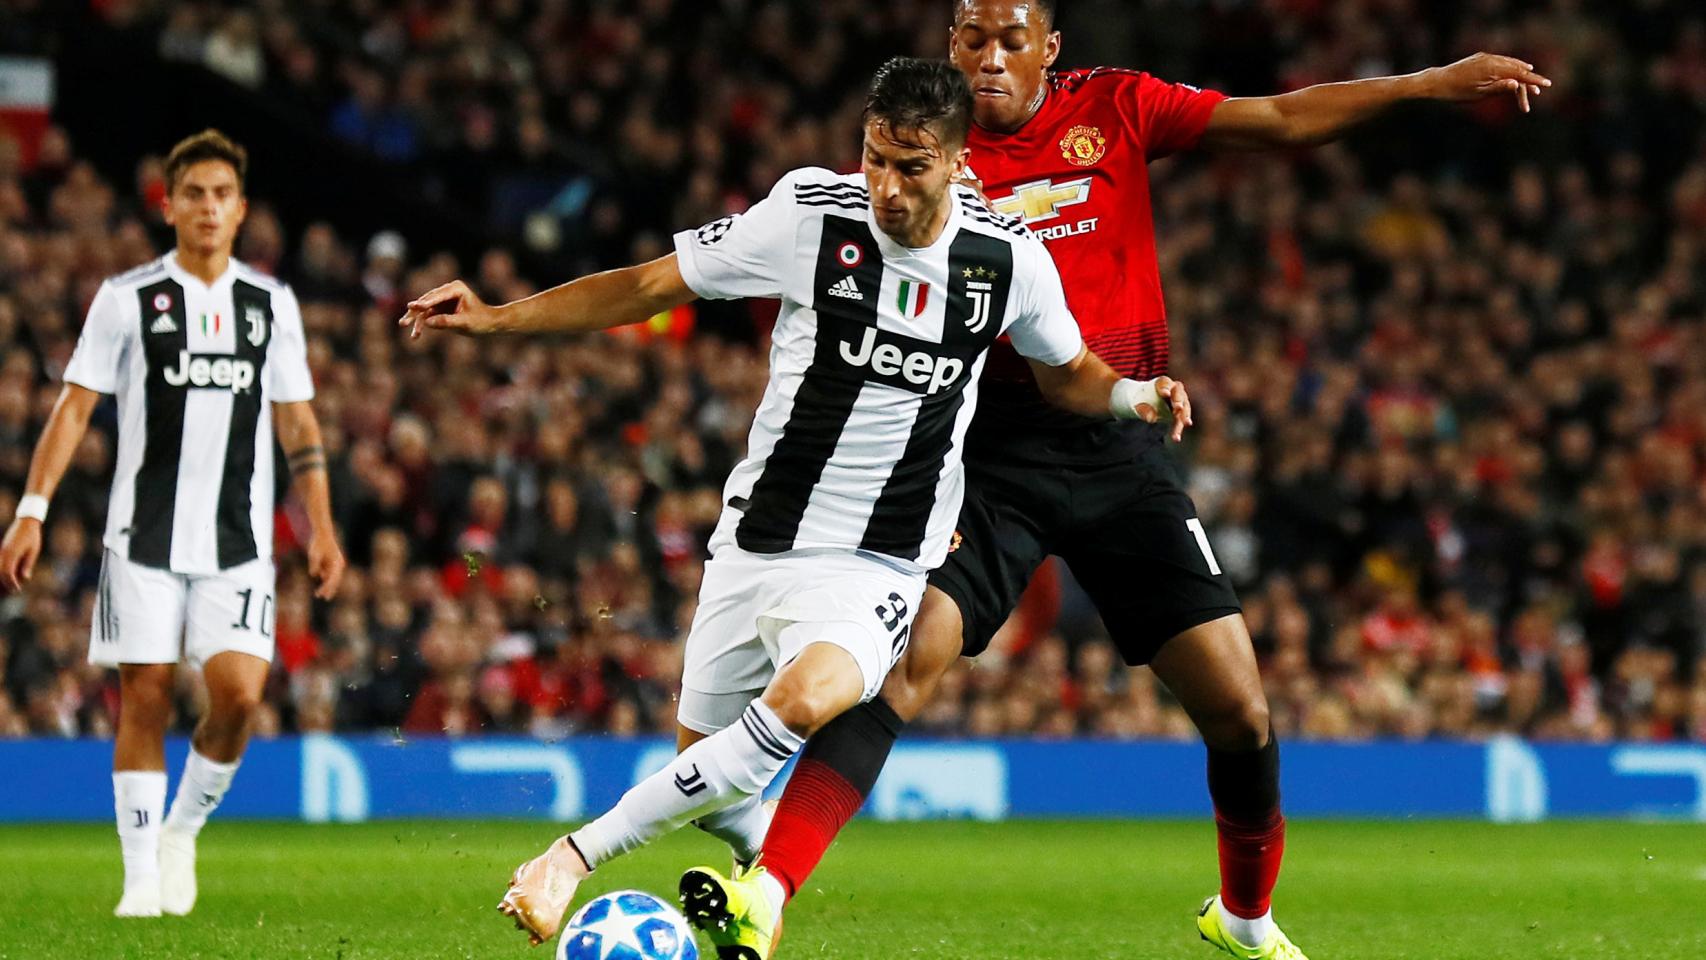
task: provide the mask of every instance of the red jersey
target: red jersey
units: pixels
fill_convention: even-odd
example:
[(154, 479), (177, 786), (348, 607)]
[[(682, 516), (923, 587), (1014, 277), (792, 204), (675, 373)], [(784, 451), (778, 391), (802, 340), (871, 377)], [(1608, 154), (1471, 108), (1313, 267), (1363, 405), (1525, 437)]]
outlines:
[[(1000, 211), (1020, 217), (1047, 245), (1062, 278), (1068, 303), (1082, 330), (1087, 346), (1121, 374), (1145, 380), (1167, 372), (1168, 336), (1157, 258), (1147, 167), (1149, 161), (1196, 146), (1224, 94), (1161, 81), (1141, 71), (1099, 68), (1049, 74), (1045, 102), (1020, 130), (1004, 136), (973, 126), (969, 139), (971, 172)], [(1003, 341), (991, 349), (984, 380), (1025, 382), (1035, 396), (1027, 364)]]

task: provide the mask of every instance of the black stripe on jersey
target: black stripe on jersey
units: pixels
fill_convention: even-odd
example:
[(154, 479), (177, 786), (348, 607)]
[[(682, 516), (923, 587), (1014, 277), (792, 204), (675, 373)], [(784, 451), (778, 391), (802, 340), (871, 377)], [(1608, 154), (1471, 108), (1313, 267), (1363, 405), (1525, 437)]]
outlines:
[[(952, 447), (955, 422), (963, 406), (965, 385), (973, 379), (968, 373), (946, 391), (924, 396), (904, 453), (894, 467), (873, 509), (860, 548), (907, 560), (920, 557), (943, 466)], [(1001, 332), (1013, 279), (1013, 250), (1011, 242), (972, 231), (960, 231), (949, 250), (947, 301), (941, 348), (943, 356), (962, 358), (969, 369)]]
[(793, 191), (793, 196), (804, 196), (811, 193), (832, 193), (841, 196), (865, 196), (865, 188), (860, 184), (839, 184), (839, 182), (831, 182), (831, 184), (795, 184)]
[(962, 209), (971, 218), (987, 225), (993, 226), (1018, 236), (1028, 236), (1032, 234), (1019, 218), (992, 212), (968, 199), (962, 198)]
[[(742, 549), (756, 553), (777, 553), (792, 549), (807, 503), (837, 445), (865, 382), (839, 357), (841, 331), (875, 326), (884, 267), (879, 245), (864, 221), (832, 215), (824, 215), (813, 289), (813, 304), (818, 320), (813, 359), (803, 376), (787, 420), (749, 496), (750, 504), (737, 527), (735, 540)], [(851, 242), (864, 251), (858, 265), (849, 269), (839, 258), (841, 247)], [(851, 277), (861, 297), (857, 300), (831, 294), (827, 291)]]
[(840, 201), (824, 199), (820, 200), (802, 200), (795, 201), (801, 206), (824, 207), (847, 210), (857, 212), (862, 212), (869, 209), (869, 204), (861, 201)]
[[(170, 567), (178, 475), (183, 438), (187, 391), (166, 381), (166, 371), (174, 367), (188, 350), (188, 327), (184, 293), (180, 284), (168, 277), (136, 290), (140, 311), (140, 337), (145, 365), (144, 393), (145, 437), (143, 457), (134, 479), (133, 513), (129, 531), (128, 559), (141, 565), (164, 569)], [(170, 318), (172, 324), (157, 333), (149, 330), (162, 315)], [(156, 298), (166, 309), (157, 308)]]
[(814, 186), (806, 185), (796, 186), (796, 202), (802, 205), (813, 206), (839, 206), (855, 209), (863, 209), (869, 205), (869, 201), (866, 189), (856, 184)]
[(273, 324), (271, 292), (241, 279), (233, 282), (232, 295), (237, 350), (234, 359), (251, 364), (255, 377), (249, 390), (233, 392), (225, 459), (216, 511), (217, 559), (221, 570), (255, 559), (258, 553), (251, 512), (258, 421), (263, 412), (263, 388), (265, 367)]
[(94, 615), (95, 640), (103, 642), (107, 640), (107, 633), (106, 624), (110, 602), (108, 597), (109, 565), (108, 555), (104, 553), (98, 578), (96, 603)]

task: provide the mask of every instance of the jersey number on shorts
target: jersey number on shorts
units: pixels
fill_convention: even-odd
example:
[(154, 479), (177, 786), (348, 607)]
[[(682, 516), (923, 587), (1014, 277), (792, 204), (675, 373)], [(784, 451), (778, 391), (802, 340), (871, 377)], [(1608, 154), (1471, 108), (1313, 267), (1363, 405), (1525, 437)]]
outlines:
[(1205, 531), (1200, 519), (1194, 517), (1186, 521), (1186, 525), (1192, 532), (1213, 576), (1220, 576), (1222, 571), (1213, 553)]
[(887, 604), (876, 606), (875, 612), (885, 629), (893, 634), (893, 659), (898, 660), (905, 649), (910, 633), (910, 623), (902, 625), (902, 620), (906, 618), (909, 610), (904, 598), (896, 592), (890, 592)]
[[(271, 594), (264, 594), (262, 606), (258, 618), (258, 625), (261, 636), (272, 637), (271, 617), (273, 608), (273, 598)], [(238, 622), (231, 624), (232, 629), (250, 630), (249, 617), (254, 591), (252, 587), (238, 592), (243, 599), (243, 606)]]

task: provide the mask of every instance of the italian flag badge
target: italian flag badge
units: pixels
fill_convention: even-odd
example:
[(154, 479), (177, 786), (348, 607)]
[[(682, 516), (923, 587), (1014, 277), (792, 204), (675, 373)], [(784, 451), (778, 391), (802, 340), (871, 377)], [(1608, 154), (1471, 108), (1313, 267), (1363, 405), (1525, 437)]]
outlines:
[(930, 288), (928, 284), (903, 279), (898, 287), (897, 308), (904, 317), (909, 319), (919, 317), (926, 308)]

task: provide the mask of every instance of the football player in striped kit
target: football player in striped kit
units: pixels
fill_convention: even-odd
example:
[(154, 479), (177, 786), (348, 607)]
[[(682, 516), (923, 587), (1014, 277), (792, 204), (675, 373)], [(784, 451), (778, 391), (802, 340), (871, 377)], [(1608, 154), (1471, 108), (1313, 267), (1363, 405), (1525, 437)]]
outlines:
[[(188, 914), (196, 902), (195, 840), (235, 777), (274, 652), (275, 574), (272, 553), (274, 423), (311, 525), (307, 564), (323, 599), (335, 595), (345, 564), (335, 533), (299, 308), (289, 287), (233, 258), (232, 247), (245, 213), (246, 151), (215, 130), (181, 140), (166, 158), (166, 219), (176, 229), (177, 249), (154, 261), (106, 280), (96, 294), (64, 377), (65, 384), (34, 452), (23, 495), (0, 550), (0, 586), (14, 592), (32, 577), (50, 501), (102, 395), (117, 395), (118, 446), (89, 651), (90, 661), (119, 669), (121, 703), (114, 748), (115, 811), (124, 867), (124, 889), (115, 914), (125, 918)], [(167, 813), (164, 738), (172, 707), (175, 666), (181, 658), (199, 665), (208, 693), (174, 802)]]
[[(637, 322), (696, 298), (779, 297), (783, 303), (771, 349), (769, 386), (754, 419), (747, 456), (731, 473), (686, 650), (676, 759), (628, 792), (615, 808), (518, 869), (500, 907), (537, 943), (554, 936), (578, 884), (597, 866), (691, 820), (750, 858), (769, 823), (759, 795), (807, 736), (842, 711), (873, 696), (906, 646), (927, 573), (945, 558), (963, 495), (960, 443), (976, 404), (977, 379), (988, 347), (1003, 333), (1029, 362), (1049, 401), (1085, 416), (1156, 419), (1170, 413), (1176, 437), (1190, 420), (1184, 388), (1167, 378), (1142, 383), (1122, 379), (1085, 349), (1046, 249), (1018, 221), (989, 211), (973, 190), (953, 183), (964, 171), (972, 99), (963, 77), (944, 62), (901, 58), (879, 70), (865, 108), (863, 172), (842, 177), (820, 168), (791, 171), (751, 210), (676, 236), (675, 253), (650, 263), (588, 277), (508, 305), (487, 307), (459, 280), (411, 302), (402, 324), (471, 334), (586, 331)], [(726, 904), (688, 897), (688, 914), (717, 938)]]

